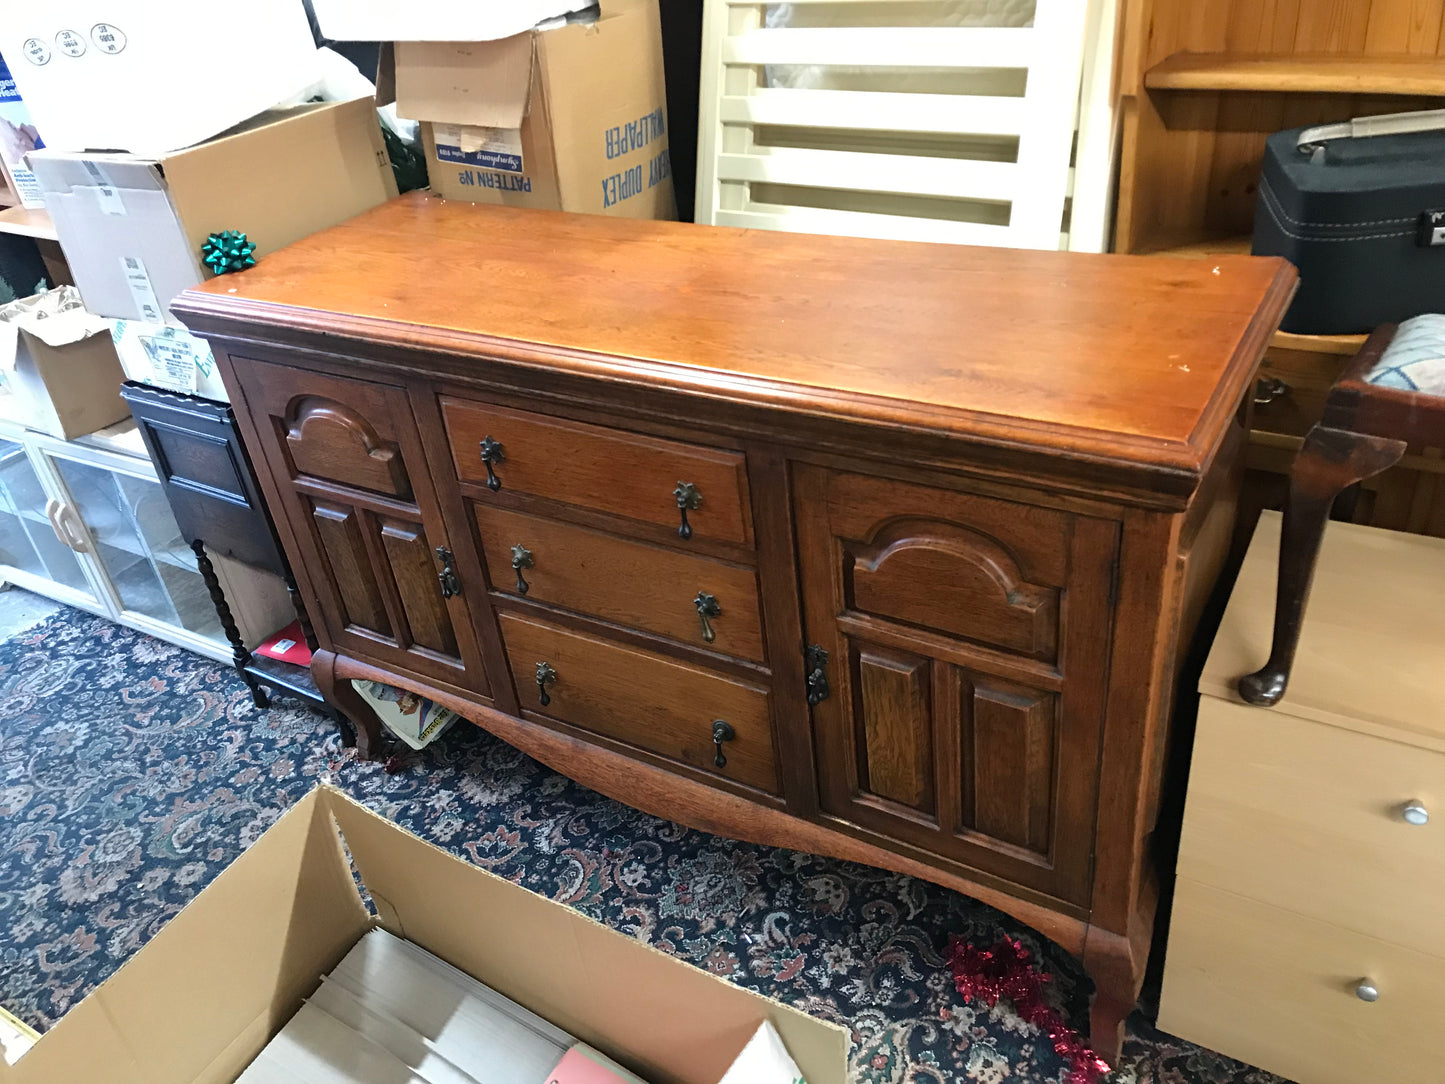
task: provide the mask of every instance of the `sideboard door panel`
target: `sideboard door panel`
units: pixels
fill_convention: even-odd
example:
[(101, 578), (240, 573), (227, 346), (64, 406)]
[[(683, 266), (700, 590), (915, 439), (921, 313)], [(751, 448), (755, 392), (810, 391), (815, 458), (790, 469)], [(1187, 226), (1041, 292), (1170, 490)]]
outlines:
[(1111, 581), (1117, 545), (1117, 524), (1064, 512), (797, 464), (794, 473), (807, 640), (827, 650), (830, 694), (812, 708), (821, 800), (826, 815), (902, 841), (1002, 879), (1081, 904), (1088, 900)]
[(914, 810), (930, 819), (936, 819), (932, 738), (931, 659), (871, 644), (853, 642), (849, 660), (856, 682), (858, 704), (854, 716), (854, 741), (858, 756), (859, 791)]
[[(282, 493), (285, 515), (305, 555), (310, 590), (317, 596), (320, 638), (352, 656), (487, 695), (489, 689), (470, 622), (458, 570), (448, 581), (443, 551), (453, 549), (443, 527), (405, 388), (237, 358), (232, 359), (263, 442), (261, 451)], [(471, 585), (480, 600), (485, 597), (482, 585)]]

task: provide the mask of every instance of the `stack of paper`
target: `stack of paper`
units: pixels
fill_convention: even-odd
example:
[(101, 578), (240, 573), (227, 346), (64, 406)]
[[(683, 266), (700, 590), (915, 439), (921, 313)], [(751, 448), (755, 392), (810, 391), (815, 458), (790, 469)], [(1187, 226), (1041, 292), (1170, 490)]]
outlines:
[(641, 1080), (551, 1024), (418, 947), (377, 928), (364, 936), (238, 1080), (238, 1084), (645, 1084)]
[(382, 683), (352, 679), (352, 685), (374, 711), (381, 722), (399, 738), (414, 750), (420, 750), (434, 740), (459, 717), (454, 712), (418, 695)]

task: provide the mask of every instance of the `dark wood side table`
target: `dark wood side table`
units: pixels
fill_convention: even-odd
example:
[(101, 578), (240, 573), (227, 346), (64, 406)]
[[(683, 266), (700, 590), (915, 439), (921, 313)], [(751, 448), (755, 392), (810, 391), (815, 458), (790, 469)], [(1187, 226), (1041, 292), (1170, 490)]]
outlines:
[(133, 413), (183, 536), (190, 545), (232, 650), (235, 667), (258, 707), (269, 707), (267, 688), (294, 696), (335, 718), (348, 745), (355, 743), (351, 722), (321, 695), (309, 668), (251, 653), (243, 642), (210, 558), (215, 552), (278, 574), (287, 586), (309, 649), (318, 648), (308, 613), (255, 482), (254, 473), (228, 405), (127, 380), (121, 390)]

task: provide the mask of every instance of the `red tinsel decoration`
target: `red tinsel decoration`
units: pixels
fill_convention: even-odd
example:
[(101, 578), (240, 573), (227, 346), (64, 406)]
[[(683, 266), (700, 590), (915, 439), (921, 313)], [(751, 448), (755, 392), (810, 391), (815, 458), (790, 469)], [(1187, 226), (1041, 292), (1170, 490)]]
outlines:
[(1011, 1002), (1020, 1018), (1039, 1028), (1050, 1040), (1056, 1053), (1068, 1063), (1070, 1069), (1062, 1084), (1099, 1084), (1111, 1069), (1068, 1025), (1058, 1011), (1045, 1003), (1041, 991), (1052, 978), (1034, 965), (1032, 955), (1018, 939), (1007, 939), (988, 949), (978, 949), (955, 936), (950, 938), (948, 957), (957, 991), (967, 1000), (980, 1000), (992, 1007), (1001, 999)]

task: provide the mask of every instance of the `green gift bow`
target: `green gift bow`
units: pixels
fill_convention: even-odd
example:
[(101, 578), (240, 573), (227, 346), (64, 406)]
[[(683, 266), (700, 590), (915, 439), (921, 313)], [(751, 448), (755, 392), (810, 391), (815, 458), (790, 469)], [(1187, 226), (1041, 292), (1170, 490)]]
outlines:
[(248, 241), (246, 233), (235, 230), (226, 230), (219, 233), (210, 234), (201, 249), (203, 263), (216, 275), (243, 270), (255, 265), (256, 261), (253, 254), (256, 246)]

